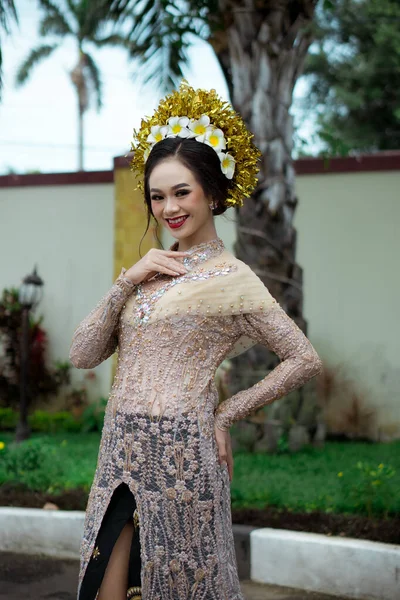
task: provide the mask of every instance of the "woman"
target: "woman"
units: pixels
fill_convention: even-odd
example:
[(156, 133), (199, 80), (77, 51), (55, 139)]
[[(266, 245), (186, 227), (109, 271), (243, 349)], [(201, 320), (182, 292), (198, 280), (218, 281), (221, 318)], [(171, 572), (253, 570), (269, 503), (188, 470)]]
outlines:
[[(194, 90), (184, 83), (179, 90), (164, 99), (151, 119), (143, 121), (135, 140), (132, 169), (144, 175), (144, 195), (148, 212), (177, 239), (169, 250), (153, 249), (121, 275), (103, 299), (75, 332), (70, 354), (72, 363), (79, 368), (92, 368), (110, 356), (118, 347), (118, 367), (107, 406), (96, 471), (88, 502), (81, 553), (81, 566), (78, 600), (123, 600), (131, 597), (146, 600), (243, 600), (236, 569), (230, 507), (230, 484), (232, 465), (229, 428), (233, 423), (300, 386), (318, 373), (322, 364), (309, 341), (282, 309), (250, 268), (226, 250), (215, 229), (214, 215), (222, 214), (229, 206), (241, 205), (243, 196), (249, 195), (255, 187), (258, 153), (241, 118), (212, 91)], [(255, 343), (263, 343), (279, 355), (281, 363), (259, 383), (219, 403), (214, 378), (215, 370), (225, 358), (238, 354)]]

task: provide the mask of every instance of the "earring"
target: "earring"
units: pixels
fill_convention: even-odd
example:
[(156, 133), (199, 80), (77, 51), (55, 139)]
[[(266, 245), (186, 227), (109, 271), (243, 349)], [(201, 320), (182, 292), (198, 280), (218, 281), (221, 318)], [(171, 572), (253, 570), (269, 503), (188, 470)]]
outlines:
[(209, 203), (209, 207), (212, 211), (213, 210), (217, 207), (216, 206), (214, 202), (210, 204)]

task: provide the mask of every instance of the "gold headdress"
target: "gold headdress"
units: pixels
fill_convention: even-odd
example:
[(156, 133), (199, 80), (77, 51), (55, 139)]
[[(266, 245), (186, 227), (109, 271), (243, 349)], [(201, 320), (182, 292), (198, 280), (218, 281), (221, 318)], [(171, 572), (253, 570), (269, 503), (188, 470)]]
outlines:
[(156, 143), (167, 137), (193, 138), (212, 147), (220, 158), (222, 171), (228, 179), (232, 179), (232, 185), (226, 201), (226, 206), (243, 206), (243, 199), (251, 195), (257, 183), (258, 161), (261, 153), (252, 142), (253, 135), (249, 132), (243, 120), (228, 103), (219, 98), (214, 90), (194, 89), (184, 80), (179, 89), (166, 96), (160, 103), (153, 116), (142, 120), (139, 131), (134, 130), (134, 138), (131, 148), (134, 154), (131, 164), (132, 170), (137, 173), (139, 189), (143, 190), (143, 175), (145, 163), (152, 148)]

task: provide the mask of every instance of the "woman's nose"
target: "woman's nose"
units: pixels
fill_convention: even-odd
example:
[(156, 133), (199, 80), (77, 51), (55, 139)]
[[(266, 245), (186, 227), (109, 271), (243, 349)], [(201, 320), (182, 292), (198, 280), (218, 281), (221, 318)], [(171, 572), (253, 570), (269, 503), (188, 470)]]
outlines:
[(177, 202), (176, 198), (173, 196), (168, 196), (166, 197), (165, 210), (167, 212), (175, 212), (180, 209), (179, 208), (179, 204)]

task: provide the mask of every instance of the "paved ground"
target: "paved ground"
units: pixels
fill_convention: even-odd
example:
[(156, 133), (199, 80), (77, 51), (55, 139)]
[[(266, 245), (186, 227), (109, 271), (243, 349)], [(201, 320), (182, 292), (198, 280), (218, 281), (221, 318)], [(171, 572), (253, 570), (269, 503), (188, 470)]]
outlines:
[[(0, 553), (0, 600), (76, 600), (76, 586), (78, 567), (77, 561), (64, 561), (7, 553)], [(304, 592), (286, 588), (280, 588), (273, 586), (260, 585), (249, 582), (243, 582), (242, 587), (246, 600), (333, 600), (332, 596)], [(335, 600), (345, 600), (339, 598)]]

